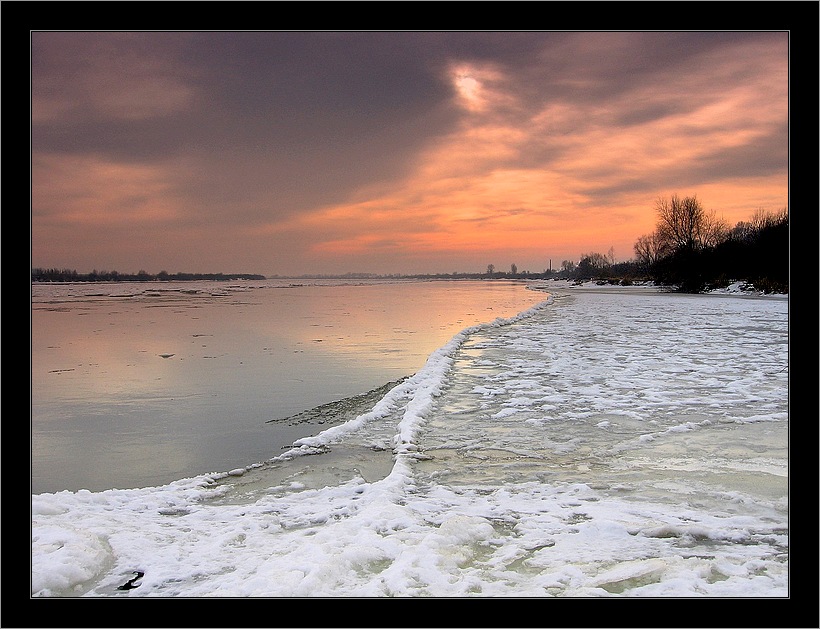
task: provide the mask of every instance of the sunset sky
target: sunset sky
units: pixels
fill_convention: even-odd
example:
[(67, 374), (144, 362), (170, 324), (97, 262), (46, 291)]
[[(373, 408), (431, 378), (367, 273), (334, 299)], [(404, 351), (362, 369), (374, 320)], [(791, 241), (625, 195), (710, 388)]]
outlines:
[(759, 210), (776, 211), (788, 207), (789, 33), (756, 32), (31, 32), (31, 262), (34, 267), (119, 271), (288, 274), (484, 272), (491, 263), (497, 269), (539, 272), (590, 252), (613, 253), (617, 262), (634, 258), (634, 241), (655, 229), (657, 198), (693, 195), (731, 226)]

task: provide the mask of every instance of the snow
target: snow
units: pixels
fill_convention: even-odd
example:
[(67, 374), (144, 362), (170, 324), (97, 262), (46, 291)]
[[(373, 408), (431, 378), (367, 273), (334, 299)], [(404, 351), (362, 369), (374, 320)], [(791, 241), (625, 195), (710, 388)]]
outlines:
[[(732, 288), (727, 294), (690, 296), (666, 294), (651, 286), (612, 287), (546, 282), (537, 287), (551, 292), (545, 301), (520, 315), (466, 328), (430, 356), (421, 370), (389, 391), (367, 414), (295, 442), (293, 448), (269, 461), (150, 488), (32, 495), (32, 596), (185, 597), (477, 596), (564, 597), (786, 597), (789, 593), (787, 472), (788, 300), (783, 296), (750, 296)], [(136, 587), (118, 589), (131, 579)]]

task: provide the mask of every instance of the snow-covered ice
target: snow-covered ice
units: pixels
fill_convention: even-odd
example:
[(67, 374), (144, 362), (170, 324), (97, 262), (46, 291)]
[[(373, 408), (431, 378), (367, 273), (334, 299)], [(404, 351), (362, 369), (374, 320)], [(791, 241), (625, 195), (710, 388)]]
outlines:
[(187, 597), (482, 596), (559, 597), (788, 597), (788, 298), (781, 296), (665, 294), (652, 287), (595, 287), (546, 282), (546, 301), (519, 315), (466, 328), (429, 357), (423, 369), (395, 386), (359, 417), (299, 441), (281, 456), (241, 468), (142, 489), (48, 493), (32, 496), (32, 596)]

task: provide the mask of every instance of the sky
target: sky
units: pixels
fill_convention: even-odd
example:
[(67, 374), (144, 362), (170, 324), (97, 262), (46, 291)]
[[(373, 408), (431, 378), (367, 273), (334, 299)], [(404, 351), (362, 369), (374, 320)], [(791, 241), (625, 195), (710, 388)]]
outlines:
[(35, 32), (31, 33), (31, 266), (89, 271), (299, 274), (484, 272), (488, 269), (539, 272), (593, 252), (613, 255), (616, 261), (633, 259), (636, 239), (655, 230), (657, 199), (691, 195), (731, 227), (760, 210), (775, 212), (788, 207), (789, 32)]

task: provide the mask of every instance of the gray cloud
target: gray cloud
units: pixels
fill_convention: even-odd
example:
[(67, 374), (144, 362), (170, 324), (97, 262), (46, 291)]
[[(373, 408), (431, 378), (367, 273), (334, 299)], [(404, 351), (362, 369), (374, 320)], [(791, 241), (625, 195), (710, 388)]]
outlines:
[[(189, 180), (188, 194), (208, 204), (215, 194), (219, 204), (280, 190), (280, 204), (297, 209), (336, 198), (359, 185), (400, 174), (405, 164), (426, 141), (451, 125), (454, 114), (448, 107), (449, 88), (429, 72), (402, 36), (396, 42), (386, 35), (370, 37), (329, 33), (212, 33), (154, 34), (40, 33), (33, 38), (32, 93), (35, 109), (54, 113), (33, 119), (32, 142), (34, 152), (102, 155), (124, 162), (186, 159), (202, 170)], [(127, 96), (142, 97), (137, 110), (129, 115)], [(172, 88), (180, 95), (168, 104), (160, 88)]]

